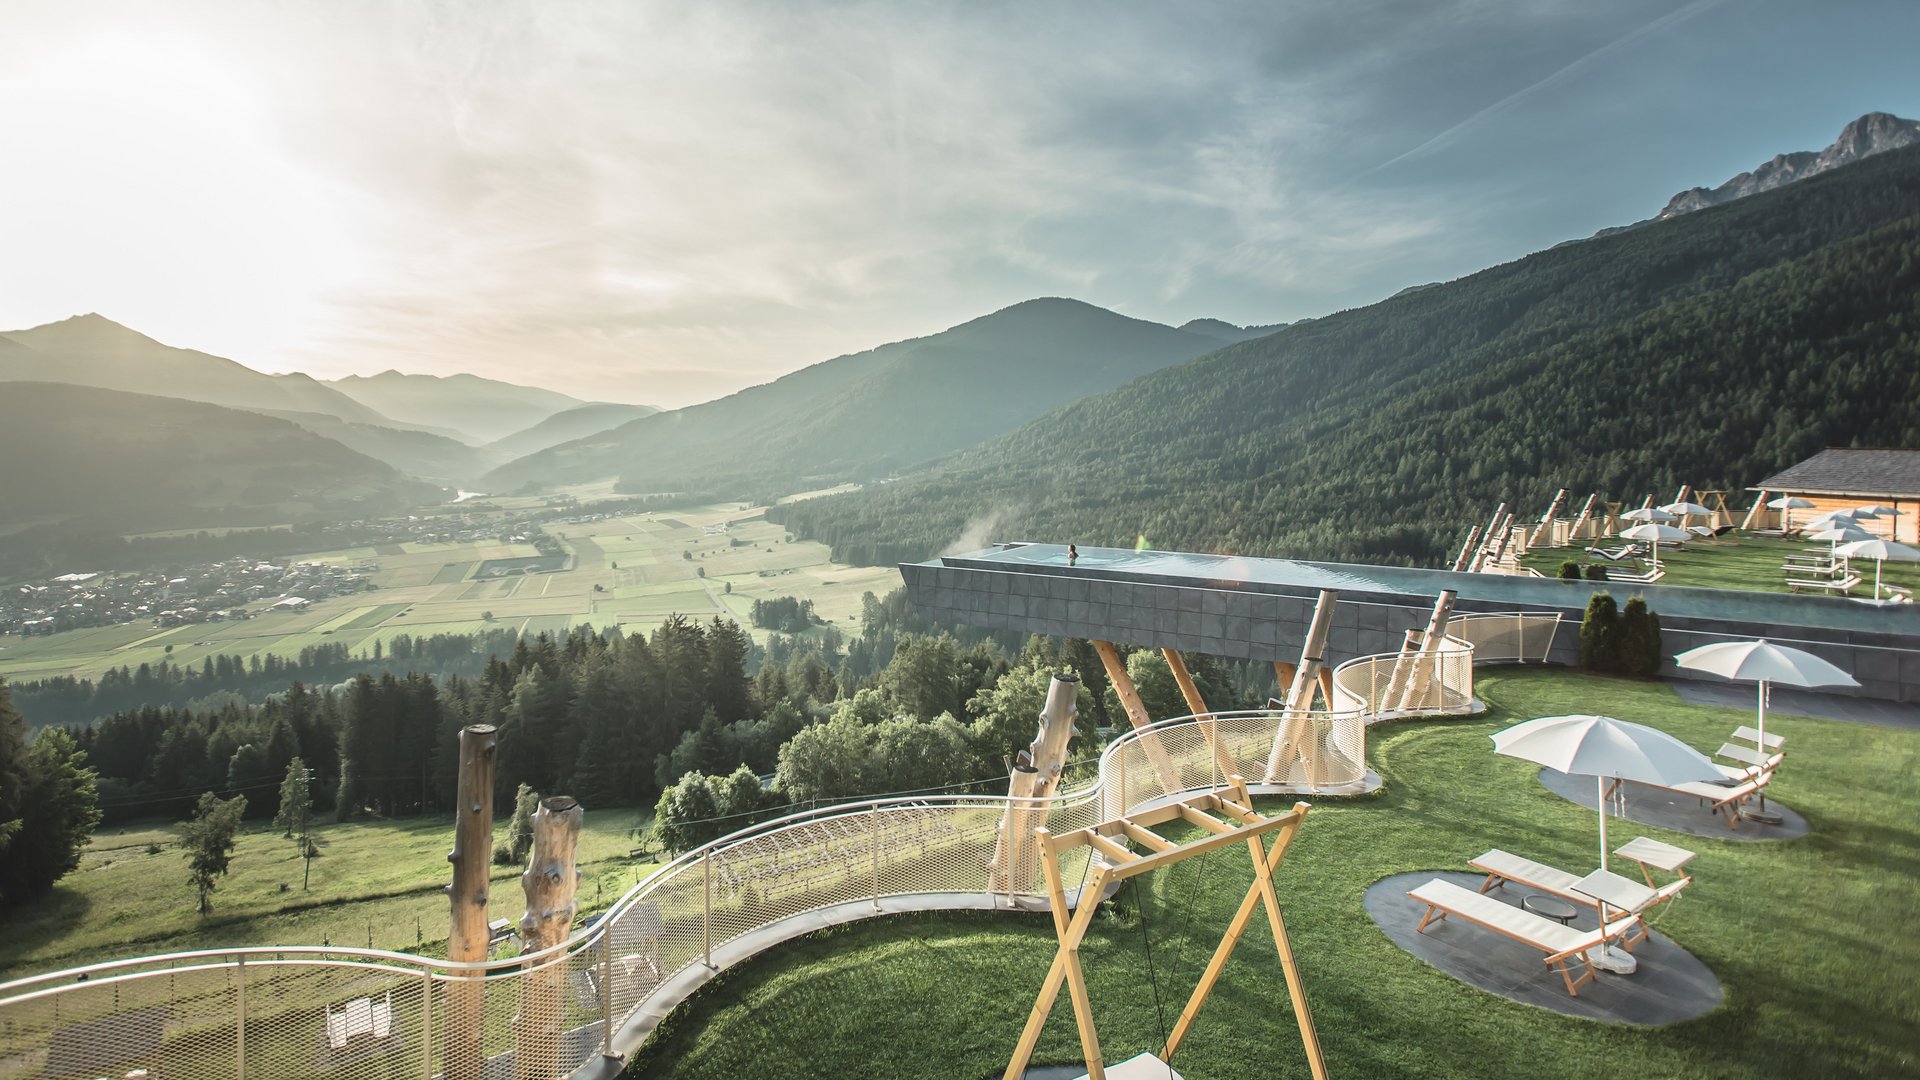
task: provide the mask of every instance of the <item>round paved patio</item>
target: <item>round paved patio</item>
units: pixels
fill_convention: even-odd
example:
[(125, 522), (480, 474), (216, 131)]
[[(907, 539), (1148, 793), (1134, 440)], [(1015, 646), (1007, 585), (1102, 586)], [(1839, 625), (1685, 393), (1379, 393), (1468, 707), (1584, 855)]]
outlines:
[[(1580, 986), (1577, 998), (1568, 994), (1561, 976), (1549, 970), (1540, 951), (1465, 921), (1445, 919), (1416, 931), (1426, 906), (1406, 894), (1436, 876), (1477, 892), (1484, 876), (1468, 872), (1423, 871), (1393, 875), (1371, 885), (1363, 896), (1368, 914), (1393, 943), (1456, 979), (1514, 1001), (1573, 1016), (1622, 1025), (1663, 1026), (1695, 1018), (1721, 1005), (1723, 989), (1710, 969), (1674, 941), (1656, 931), (1632, 950), (1640, 968), (1632, 975), (1599, 973), (1596, 980)], [(1493, 891), (1490, 897), (1515, 906), (1532, 890), (1511, 884)], [(1585, 909), (1570, 925), (1591, 930), (1596, 924), (1594, 912)]]
[[(1772, 799), (1765, 800), (1766, 810), (1779, 814), (1782, 820), (1779, 825), (1765, 824), (1743, 818), (1730, 828), (1725, 814), (1715, 814), (1694, 797), (1629, 782), (1621, 785), (1626, 812), (1613, 814), (1633, 822), (1710, 838), (1750, 841), (1794, 840), (1809, 835), (1809, 824), (1803, 816)], [(1596, 786), (1593, 777), (1567, 774), (1545, 767), (1538, 772), (1539, 782), (1550, 791), (1591, 810), (1596, 808)], [(1618, 794), (1608, 802), (1617, 811), (1621, 805)]]

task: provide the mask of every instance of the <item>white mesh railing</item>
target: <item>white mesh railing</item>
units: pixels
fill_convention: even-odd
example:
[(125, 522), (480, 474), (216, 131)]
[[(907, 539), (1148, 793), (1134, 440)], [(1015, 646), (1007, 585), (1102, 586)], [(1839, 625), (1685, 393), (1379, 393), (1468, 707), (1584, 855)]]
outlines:
[[(631, 1051), (651, 1028), (643, 1021), (698, 983), (675, 977), (712, 966), (717, 949), (745, 955), (777, 940), (789, 920), (847, 921), (880, 912), (889, 899), (914, 896), (924, 906), (1036, 906), (1045, 896), (1028, 838), (1037, 824), (1057, 833), (1088, 826), (1162, 797), (1219, 786), (1229, 774), (1298, 791), (1347, 789), (1365, 779), (1365, 727), (1380, 717), (1470, 712), (1475, 659), (1544, 659), (1558, 616), (1456, 616), (1448, 639), (1430, 655), (1361, 657), (1334, 670), (1333, 710), (1261, 710), (1169, 719), (1119, 736), (1104, 750), (1093, 780), (1021, 807), (999, 795), (880, 799), (795, 814), (736, 832), (673, 860), (621, 898), (604, 916), (563, 944), (531, 956), (468, 965), (384, 951), (302, 947), (233, 949), (138, 958), (26, 978), (0, 985), (0, 1080), (122, 1077), (143, 1069), (152, 1078), (560, 1076), (606, 1053)], [(1066, 865), (1068, 880), (1079, 880), (1086, 866)]]
[(1474, 646), (1473, 662), (1477, 664), (1527, 662), (1542, 662), (1548, 657), (1562, 620), (1558, 613), (1515, 612), (1462, 614), (1453, 616), (1448, 625), (1448, 636)]

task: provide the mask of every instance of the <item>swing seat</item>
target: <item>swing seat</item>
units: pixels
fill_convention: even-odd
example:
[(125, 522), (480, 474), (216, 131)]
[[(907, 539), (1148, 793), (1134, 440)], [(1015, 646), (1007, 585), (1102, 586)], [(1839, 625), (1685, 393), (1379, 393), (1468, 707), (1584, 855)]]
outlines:
[[(1105, 1076), (1110, 1080), (1183, 1080), (1180, 1074), (1168, 1064), (1149, 1052), (1143, 1052), (1135, 1057), (1106, 1067)], [(1075, 1080), (1088, 1080), (1089, 1074), (1083, 1074)]]

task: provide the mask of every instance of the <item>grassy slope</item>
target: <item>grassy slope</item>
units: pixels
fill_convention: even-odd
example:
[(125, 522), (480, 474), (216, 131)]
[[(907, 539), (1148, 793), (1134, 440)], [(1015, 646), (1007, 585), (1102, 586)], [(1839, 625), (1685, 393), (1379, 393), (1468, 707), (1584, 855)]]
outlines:
[[(1737, 544), (1727, 540), (1690, 545), (1678, 549), (1663, 544), (1659, 562), (1668, 572), (1659, 584), (1668, 585), (1781, 592), (1789, 591), (1782, 566), (1789, 554), (1825, 554), (1831, 545), (1821, 542), (1807, 542), (1745, 536)], [(1571, 548), (1542, 548), (1529, 552), (1522, 563), (1549, 576), (1556, 576), (1562, 563), (1570, 559), (1584, 563), (1589, 560), (1583, 543)], [(1920, 586), (1920, 564), (1886, 562), (1881, 579), (1885, 585)], [(1852, 564), (1864, 581), (1853, 593), (1863, 597), (1871, 595), (1874, 572), (1873, 560), (1859, 559)], [(1601, 546), (1613, 548), (1624, 542), (1608, 538)], [(1604, 565), (1605, 560), (1591, 559)]]
[[(146, 824), (102, 831), (83, 856), (82, 865), (47, 896), (7, 914), (0, 942), (0, 979), (139, 954), (252, 945), (367, 945), (370, 925), (373, 947), (412, 952), (423, 938), (429, 954), (443, 954), (449, 908), (441, 888), (450, 880), (446, 855), (453, 837), (449, 820), (436, 816), (383, 822), (315, 824), (313, 834), (323, 854), (313, 860), (311, 888), (303, 893), (298, 847), (265, 822), (250, 822), (241, 836), (228, 876), (219, 882), (210, 916), (197, 915), (182, 851), (177, 847), (178, 824)], [(626, 857), (633, 845), (627, 834), (651, 815), (628, 809), (587, 813), (577, 856), (585, 875), (579, 894), (583, 914), (607, 907), (655, 864)], [(489, 917), (518, 919), (526, 905), (516, 868), (495, 867)], [(496, 822), (496, 840), (505, 838), (506, 820)], [(158, 854), (146, 853), (150, 842), (162, 846)]]
[[(1340, 1076), (1532, 1077), (1552, 1074), (1603, 1077), (1886, 1076), (1920, 1074), (1920, 990), (1911, 978), (1920, 942), (1903, 930), (1920, 914), (1920, 831), (1909, 810), (1920, 795), (1920, 734), (1784, 716), (1774, 722), (1793, 752), (1773, 790), (1813, 823), (1811, 838), (1790, 844), (1748, 844), (1636, 829), (1698, 851), (1695, 885), (1655, 924), (1709, 964), (1724, 985), (1726, 1004), (1701, 1019), (1656, 1031), (1599, 1025), (1507, 1002), (1455, 981), (1393, 946), (1366, 918), (1360, 896), (1369, 883), (1399, 871), (1464, 868), (1465, 859), (1494, 844), (1567, 867), (1587, 865), (1596, 820), (1533, 782), (1533, 766), (1492, 755), (1486, 735), (1520, 718), (1595, 709), (1659, 725), (1698, 746), (1717, 745), (1745, 711), (1687, 707), (1664, 684), (1518, 670), (1483, 673), (1479, 690), (1494, 710), (1481, 720), (1397, 725), (1374, 732), (1373, 764), (1389, 781), (1379, 796), (1317, 807), (1282, 870), (1282, 899), (1331, 1069)], [(944, 915), (900, 918), (825, 931), (761, 958), (706, 987), (637, 1058), (628, 1076), (841, 1075), (855, 1062), (863, 1074), (898, 1078), (987, 1076), (1003, 1069), (1054, 945), (1043, 918)], [(1176, 1064), (1187, 1077), (1306, 1076), (1269, 935), (1257, 919)], [(1154, 876), (1148, 918), (1169, 1021), (1251, 877), (1243, 862), (1218, 857), (1198, 890), (1199, 859)], [(1156, 1024), (1136, 920), (1103, 915), (1082, 950), (1107, 1059), (1118, 1062), (1150, 1046)], [(1069, 1062), (1079, 1051), (1064, 994), (1043, 1037), (1037, 1062)]]

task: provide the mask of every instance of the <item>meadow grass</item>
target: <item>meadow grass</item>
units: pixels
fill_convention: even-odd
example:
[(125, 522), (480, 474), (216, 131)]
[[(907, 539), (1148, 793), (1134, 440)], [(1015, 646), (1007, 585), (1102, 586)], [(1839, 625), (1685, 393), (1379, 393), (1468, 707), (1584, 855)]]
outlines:
[[(254, 619), (156, 629), (145, 623), (79, 630), (43, 637), (0, 637), (0, 676), (21, 679), (66, 675), (96, 678), (110, 668), (162, 661), (195, 665), (211, 654), (296, 654), (304, 646), (339, 643), (358, 653), (400, 635), (473, 634), (491, 629), (560, 632), (578, 625), (620, 626), (629, 633), (648, 633), (673, 613), (703, 619), (722, 616), (745, 621), (753, 600), (793, 595), (812, 600), (820, 617), (846, 627), (860, 614), (862, 593), (884, 594), (899, 584), (896, 571), (881, 567), (856, 568), (832, 563), (826, 545), (787, 539), (783, 528), (766, 522), (760, 511), (733, 503), (658, 514), (634, 514), (596, 522), (552, 524), (575, 559), (566, 571), (475, 581), (467, 577), (480, 560), (535, 556), (531, 544), (404, 544), (400, 554), (375, 555), (366, 547), (301, 555), (296, 560), (349, 564), (376, 561), (375, 591), (319, 600), (303, 610), (264, 612)], [(728, 532), (708, 534), (704, 527), (726, 522)], [(763, 643), (769, 632), (755, 629), (754, 636)]]
[[(1492, 708), (1479, 719), (1392, 724), (1370, 732), (1370, 760), (1387, 782), (1376, 795), (1317, 804), (1280, 871), (1281, 898), (1328, 1061), (1334, 1076), (1535, 1077), (1884, 1077), (1920, 1074), (1920, 939), (1906, 930), (1920, 914), (1919, 733), (1776, 714), (1768, 726), (1788, 737), (1789, 756), (1772, 793), (1811, 821), (1812, 836), (1792, 843), (1751, 843), (1620, 826), (1696, 850), (1695, 882), (1655, 925), (1711, 967), (1724, 986), (1724, 1004), (1696, 1020), (1654, 1029), (1604, 1025), (1510, 1002), (1460, 983), (1393, 945), (1365, 914), (1361, 896), (1371, 883), (1398, 872), (1465, 869), (1466, 860), (1492, 845), (1572, 869), (1591, 865), (1595, 815), (1541, 788), (1532, 765), (1492, 755), (1488, 734), (1528, 717), (1594, 710), (1662, 727), (1700, 748), (1718, 745), (1747, 712), (1686, 705), (1662, 682), (1584, 676), (1553, 669), (1493, 669), (1478, 674), (1478, 693)], [(1045, 915), (944, 914), (895, 917), (834, 928), (780, 947), (725, 973), (683, 1005), (639, 1052), (625, 1075), (674, 1078), (857, 1075), (910, 1079), (997, 1076), (1007, 1061), (1055, 947)], [(1108, 1062), (1154, 1048), (1162, 1025), (1142, 948), (1145, 923), (1169, 1025), (1252, 875), (1244, 860), (1214, 854), (1148, 876), (1142, 897), (1123, 892), (1098, 919), (1081, 951)], [(1308, 1076), (1270, 936), (1256, 918), (1175, 1065), (1191, 1079)], [(1062, 994), (1041, 1041), (1036, 1063), (1072, 1063), (1080, 1057), (1069, 1005)], [(1292, 800), (1262, 800), (1268, 812)]]
[[(299, 847), (266, 822), (249, 822), (240, 837), (228, 875), (219, 880), (209, 915), (198, 914), (175, 823), (148, 822), (101, 830), (84, 853), (80, 868), (60, 881), (49, 895), (8, 912), (0, 942), (0, 979), (140, 954), (252, 945), (322, 945), (366, 947), (444, 955), (449, 903), (441, 890), (450, 880), (451, 819), (443, 815), (395, 820), (314, 824), (312, 834), (322, 854), (313, 860), (310, 887), (303, 889)], [(632, 809), (588, 810), (577, 856), (585, 876), (578, 893), (583, 915), (609, 906), (656, 865), (651, 858), (630, 859), (631, 832), (650, 819), (650, 813)], [(518, 919), (526, 906), (517, 867), (494, 867), (489, 917)], [(496, 821), (496, 840), (505, 840), (506, 819)]]

